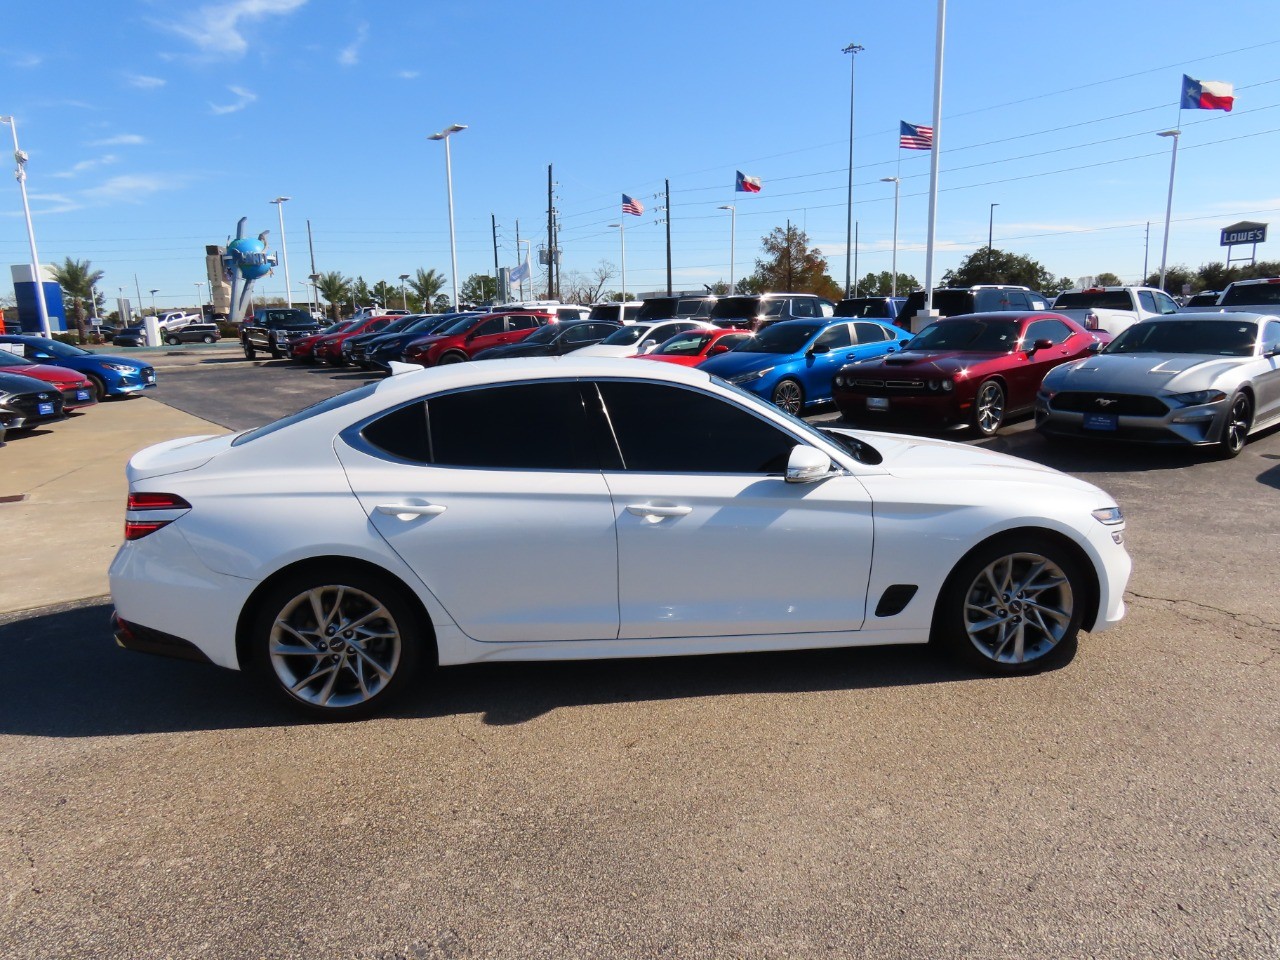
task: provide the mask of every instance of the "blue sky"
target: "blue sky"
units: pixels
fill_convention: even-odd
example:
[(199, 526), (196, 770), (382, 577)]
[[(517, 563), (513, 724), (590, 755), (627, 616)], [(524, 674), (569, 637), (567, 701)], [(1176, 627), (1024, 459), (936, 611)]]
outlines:
[[(103, 4), (50, 0), (10, 6), (0, 47), (0, 113), (17, 117), (42, 261), (87, 258), (106, 273), (105, 288), (158, 288), (159, 306), (191, 304), (204, 273), (203, 244), (224, 242), (244, 214), (253, 232), (279, 229), (271, 198), (283, 194), (294, 287), (308, 274), (305, 221), (313, 223), (317, 269), (389, 280), (423, 266), (450, 273), (443, 148), (425, 136), (456, 121), (470, 126), (451, 140), (460, 277), (494, 268), (490, 214), (498, 219), (502, 265), (516, 264), (515, 232), (545, 243), (547, 163), (554, 163), (566, 272), (619, 262), (617, 230), (621, 192), (640, 198), (649, 209), (626, 223), (628, 287), (647, 291), (665, 286), (664, 234), (654, 214), (664, 177), (671, 180), (675, 286), (690, 289), (729, 276), (729, 218), (718, 205), (737, 203), (737, 276), (749, 273), (762, 235), (791, 219), (829, 256), (832, 276), (843, 280), (850, 61), (840, 48), (858, 42), (854, 173), (860, 273), (889, 268), (893, 201), (898, 122), (931, 120), (935, 0), (882, 3), (472, 3), (335, 0), (234, 0), (208, 5), (137, 0)], [(1223, 258), (1217, 229), (1241, 219), (1280, 220), (1275, 158), (1280, 142), (1280, 13), (1273, 0), (1241, 0), (1224, 16), (1206, 16), (1203, 4), (1081, 1), (1071, 6), (952, 0), (948, 14), (936, 276), (985, 242), (991, 202), (995, 204), (995, 246), (1034, 256), (1057, 274), (1077, 276), (1109, 269), (1134, 280), (1142, 273), (1145, 223), (1151, 221), (1149, 269), (1158, 269), (1169, 167), (1169, 143), (1154, 134), (1175, 124), (1181, 74), (1236, 84), (1236, 110), (1183, 113), (1169, 262), (1194, 265)], [(898, 268), (923, 280), (928, 152), (903, 152)], [(0, 182), (0, 251), (10, 265), (28, 260), (18, 190), (7, 173)], [(761, 195), (733, 194), (734, 169), (763, 178)], [(259, 292), (283, 295), (282, 269)], [(1280, 259), (1280, 234), (1258, 254)]]

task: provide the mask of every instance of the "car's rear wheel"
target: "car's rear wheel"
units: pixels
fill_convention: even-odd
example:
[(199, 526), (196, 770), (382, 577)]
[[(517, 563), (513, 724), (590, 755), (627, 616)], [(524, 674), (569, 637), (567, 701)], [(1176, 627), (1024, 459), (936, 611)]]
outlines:
[(1222, 459), (1230, 459), (1240, 455), (1252, 425), (1253, 413), (1253, 404), (1248, 394), (1240, 391), (1232, 396), (1228, 410), (1227, 419), (1216, 448), (1217, 456)]
[(256, 359), (256, 351), (252, 344), (247, 340), (242, 341), (244, 355), (246, 359), (252, 361)]
[(973, 407), (971, 425), (975, 432), (986, 438), (996, 434), (1003, 422), (1005, 411), (1005, 393), (998, 381), (988, 379), (978, 387)]
[(387, 705), (404, 687), (418, 669), (424, 637), (421, 616), (402, 592), (389, 586), (386, 579), (355, 569), (340, 569), (326, 573), (305, 573), (281, 581), (259, 601), (253, 625), (254, 661), (271, 687), (293, 706), (315, 716), (333, 719), (349, 719), (366, 715)]
[(202, 338), (202, 342), (209, 344), (214, 343), (214, 337), (210, 334), (205, 334)]
[(449, 364), (467, 361), (469, 359), (467, 355), (459, 351), (450, 351), (441, 356), (437, 362), (437, 365)]
[(784, 378), (777, 383), (772, 393), (772, 402), (778, 407), (788, 413), (798, 416), (803, 408), (804, 404), (803, 388), (799, 382), (791, 378)]
[(933, 638), (972, 665), (993, 673), (1022, 673), (1068, 661), (1073, 654), (1088, 592), (1085, 571), (1073, 553), (1051, 538), (1033, 534), (1015, 534), (989, 541), (967, 555), (951, 574), (939, 598), (933, 625)]

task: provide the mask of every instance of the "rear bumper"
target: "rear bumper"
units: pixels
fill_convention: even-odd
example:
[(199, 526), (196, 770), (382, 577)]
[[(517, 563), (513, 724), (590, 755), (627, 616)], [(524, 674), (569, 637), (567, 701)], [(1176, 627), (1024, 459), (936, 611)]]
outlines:
[(111, 619), (113, 635), (118, 646), (127, 650), (206, 663), (211, 663), (208, 657), (192, 643), (179, 637), (135, 623), (130, 623), (121, 619), (118, 613), (113, 611)]

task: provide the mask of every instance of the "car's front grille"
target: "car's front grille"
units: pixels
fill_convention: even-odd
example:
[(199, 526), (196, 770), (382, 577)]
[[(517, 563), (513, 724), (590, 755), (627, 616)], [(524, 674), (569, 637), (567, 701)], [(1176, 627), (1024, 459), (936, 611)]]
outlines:
[(1079, 392), (1063, 392), (1055, 395), (1050, 399), (1049, 404), (1052, 409), (1065, 412), (1100, 413), (1133, 416), (1146, 416), (1161, 417), (1169, 412), (1169, 407), (1160, 400), (1151, 396), (1111, 393)]
[(47, 392), (22, 394), (10, 397), (6, 402), (6, 408), (27, 418), (51, 415), (39, 413), (40, 404), (53, 404), (53, 416), (61, 412), (63, 405), (63, 398), (61, 393), (51, 390)]
[(923, 392), (926, 388), (926, 381), (917, 379), (905, 380), (853, 379), (848, 381), (851, 388), (868, 394), (879, 395), (888, 393)]

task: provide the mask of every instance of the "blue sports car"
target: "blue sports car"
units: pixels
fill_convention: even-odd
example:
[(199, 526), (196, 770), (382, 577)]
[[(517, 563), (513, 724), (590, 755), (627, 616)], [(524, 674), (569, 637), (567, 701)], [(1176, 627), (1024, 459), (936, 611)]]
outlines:
[(832, 379), (845, 363), (879, 356), (902, 349), (901, 344), (912, 336), (886, 320), (833, 317), (785, 321), (767, 327), (731, 351), (711, 358), (700, 364), (699, 369), (717, 376), (769, 400), (785, 411), (797, 415), (807, 406), (832, 400)]
[(82, 373), (93, 385), (96, 401), (112, 396), (122, 396), (152, 388), (156, 385), (156, 373), (149, 363), (125, 357), (95, 353), (58, 341), (30, 335), (0, 335), (0, 344), (22, 345), (22, 356), (35, 362), (69, 368)]

